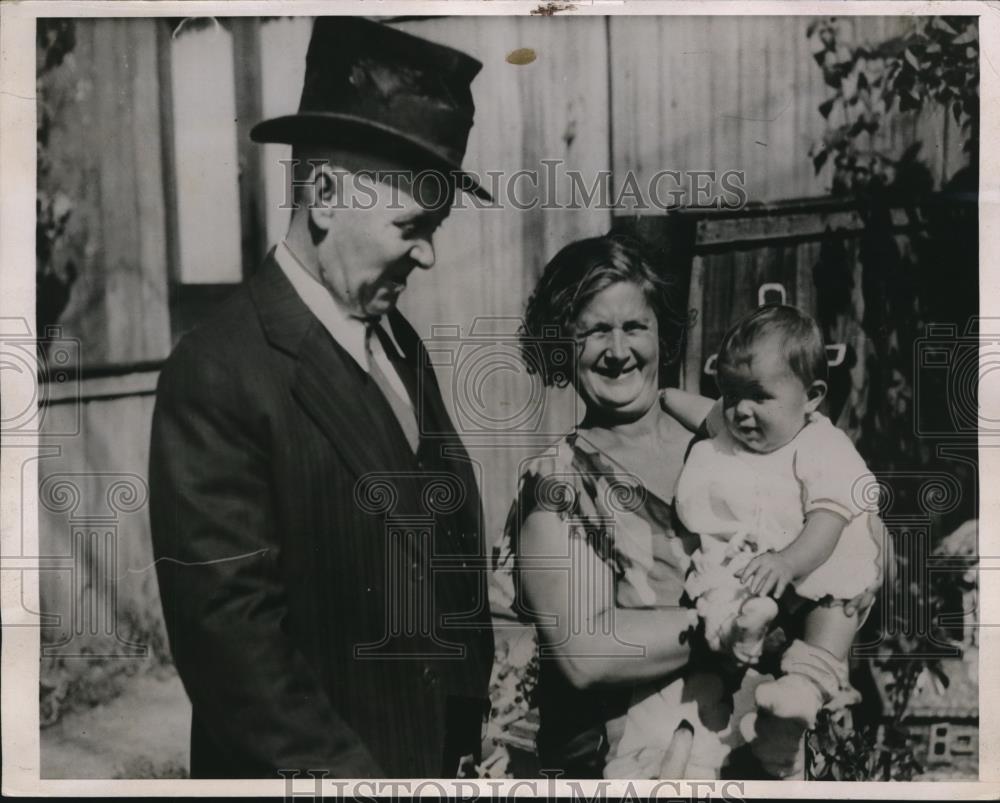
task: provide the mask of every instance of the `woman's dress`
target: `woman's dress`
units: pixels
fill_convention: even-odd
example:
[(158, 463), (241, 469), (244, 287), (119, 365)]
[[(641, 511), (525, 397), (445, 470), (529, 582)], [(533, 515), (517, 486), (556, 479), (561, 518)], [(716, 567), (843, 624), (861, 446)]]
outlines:
[[(511, 596), (515, 613), (528, 622), (545, 613), (531, 611), (521, 593), (522, 572), (531, 571), (527, 561), (519, 561), (521, 528), (529, 515), (538, 510), (554, 512), (566, 525), (568, 556), (576, 549), (588, 550), (611, 569), (615, 609), (647, 609), (681, 607), (690, 553), (698, 547), (698, 537), (677, 529), (671, 503), (648, 490), (642, 482), (581, 435), (573, 433), (525, 465), (497, 555), (498, 578)], [(601, 777), (609, 769), (609, 777), (655, 777), (665, 745), (651, 745), (655, 752), (644, 767), (616, 759), (625, 732), (626, 714), (633, 701), (648, 693), (665, 693), (678, 698), (678, 720), (698, 701), (690, 699), (701, 692), (684, 687), (684, 676), (690, 677), (690, 666), (650, 684), (621, 684), (581, 690), (570, 684), (554, 660), (546, 660), (543, 654), (539, 664), (537, 700), (540, 718), (537, 748), (542, 768), (562, 769), (568, 777)], [(688, 438), (678, 434), (676, 454), (664, 453), (664, 461), (673, 461), (679, 473)], [(673, 727), (664, 722), (667, 738), (673, 735)], [(641, 645), (636, 645), (637, 660), (641, 660)]]

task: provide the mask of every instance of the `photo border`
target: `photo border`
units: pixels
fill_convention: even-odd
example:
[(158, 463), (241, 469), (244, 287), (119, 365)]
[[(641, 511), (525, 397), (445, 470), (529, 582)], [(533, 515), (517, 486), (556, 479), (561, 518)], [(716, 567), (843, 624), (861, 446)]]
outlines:
[[(35, 320), (34, 229), (36, 183), (35, 20), (41, 17), (89, 17), (323, 15), (527, 15), (540, 8), (537, 2), (438, 0), (434, 2), (339, 0), (329, 2), (164, 0), (160, 2), (31, 0), (0, 6), (0, 262), (1, 270), (0, 319)], [(38, 573), (15, 569), (12, 562), (0, 566), (0, 611), (3, 623), (0, 699), (3, 770), (2, 791), (4, 795), (140, 796), (284, 796), (285, 781), (123, 780), (40, 780), (40, 737), (38, 700), (40, 629), (18, 619), (24, 609), (38, 610)], [(547, 4), (559, 16), (620, 15), (850, 16), (947, 14), (980, 16), (982, 143), (1000, 142), (1000, 10), (984, 2), (805, 2), (668, 2), (631, 0)], [(741, 797), (812, 798), (969, 799), (1000, 796), (1000, 672), (979, 673), (980, 781), (891, 782), (742, 782)], [(38, 437), (30, 435), (5, 437), (0, 464), (0, 555), (10, 562), (24, 546), (28, 554), (38, 554), (38, 493), (22, 493), (22, 481), (37, 491)], [(994, 570), (1000, 564), (1000, 509), (986, 489), (1000, 487), (1000, 451), (980, 442), (980, 613), (980, 666), (1000, 666), (1000, 590)], [(1000, 146), (982, 147), (980, 197), (980, 316), (1000, 320)], [(570, 795), (575, 790), (564, 781), (503, 781), (445, 781), (446, 788), (468, 796), (474, 786), (481, 792), (526, 797), (532, 782), (542, 794)], [(579, 787), (590, 796), (604, 784), (609, 798), (650, 794), (657, 781), (578, 781)], [(0, 398), (7, 399), (32, 391), (33, 377), (0, 372)], [(322, 790), (332, 796), (342, 782), (328, 780)], [(698, 784), (704, 795), (708, 782), (678, 782), (684, 785)], [(21, 520), (36, 523), (21, 532)], [(440, 794), (429, 785), (425, 794)]]

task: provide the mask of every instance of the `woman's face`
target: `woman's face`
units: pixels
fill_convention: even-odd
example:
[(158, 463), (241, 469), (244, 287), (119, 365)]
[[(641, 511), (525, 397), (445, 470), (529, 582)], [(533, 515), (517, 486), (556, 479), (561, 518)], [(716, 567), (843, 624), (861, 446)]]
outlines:
[(641, 417), (657, 401), (659, 353), (658, 321), (641, 288), (632, 282), (617, 282), (600, 291), (581, 312), (574, 325), (574, 332), (578, 345), (578, 389), (588, 407), (596, 406), (603, 412), (630, 419)]

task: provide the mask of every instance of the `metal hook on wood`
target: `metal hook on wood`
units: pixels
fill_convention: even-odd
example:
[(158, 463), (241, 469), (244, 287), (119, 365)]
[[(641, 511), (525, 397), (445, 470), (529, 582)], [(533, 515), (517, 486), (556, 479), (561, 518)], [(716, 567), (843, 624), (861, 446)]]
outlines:
[(783, 284), (776, 282), (770, 282), (760, 285), (758, 292), (758, 305), (761, 306), (771, 302), (766, 301), (768, 292), (774, 292), (778, 293), (780, 297), (780, 301), (774, 303), (785, 305), (787, 298), (787, 293)]
[(845, 343), (838, 343), (834, 344), (830, 344), (826, 346), (828, 366), (833, 367), (840, 366), (844, 361), (846, 357), (847, 347)]

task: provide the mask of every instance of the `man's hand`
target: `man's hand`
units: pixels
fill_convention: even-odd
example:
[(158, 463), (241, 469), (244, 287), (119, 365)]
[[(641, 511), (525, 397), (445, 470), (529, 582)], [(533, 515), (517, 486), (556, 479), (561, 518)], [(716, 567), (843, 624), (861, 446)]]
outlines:
[(790, 582), (794, 579), (795, 574), (792, 566), (789, 561), (778, 552), (769, 551), (753, 558), (739, 575), (739, 579), (757, 596), (769, 595), (777, 598), (781, 596)]

